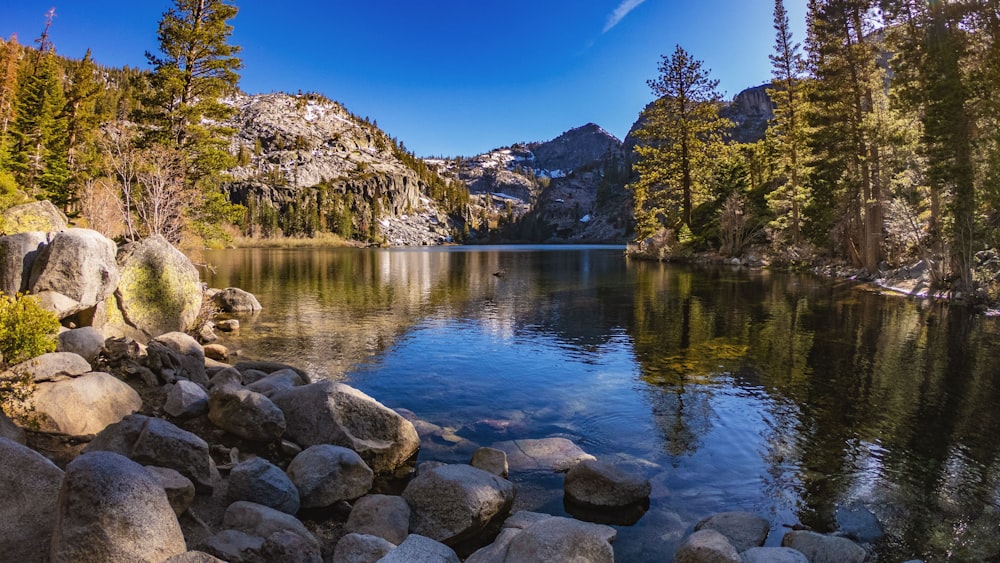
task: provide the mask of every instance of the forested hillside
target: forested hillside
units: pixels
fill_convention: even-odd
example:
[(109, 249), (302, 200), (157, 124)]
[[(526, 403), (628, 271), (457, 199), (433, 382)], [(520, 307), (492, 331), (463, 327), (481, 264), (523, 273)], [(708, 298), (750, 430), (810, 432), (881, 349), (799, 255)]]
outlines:
[(762, 141), (737, 143), (726, 134), (732, 124), (719, 113), (723, 105), (709, 69), (680, 46), (661, 61), (659, 76), (648, 83), (658, 99), (646, 112), (640, 130), (634, 189), (638, 235), (634, 254), (668, 259), (694, 251), (716, 249), (725, 256), (741, 256), (752, 244), (781, 263), (808, 263), (820, 258), (846, 260), (871, 277), (891, 267), (923, 260), (936, 285), (959, 294), (996, 288), (987, 266), (1000, 237), (1000, 4), (994, 0), (955, 0), (930, 3), (918, 0), (809, 0), (807, 34), (802, 43), (792, 36), (782, 0), (775, 0), (773, 79), (768, 91), (776, 113)]

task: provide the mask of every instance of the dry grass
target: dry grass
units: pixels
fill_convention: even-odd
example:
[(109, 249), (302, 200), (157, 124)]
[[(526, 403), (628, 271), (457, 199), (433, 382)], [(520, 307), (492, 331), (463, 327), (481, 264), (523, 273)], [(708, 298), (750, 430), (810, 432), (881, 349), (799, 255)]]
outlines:
[(364, 244), (357, 241), (346, 240), (332, 233), (318, 233), (313, 237), (274, 237), (262, 238), (239, 236), (233, 238), (232, 246), (239, 248), (310, 248), (333, 247), (358, 247)]

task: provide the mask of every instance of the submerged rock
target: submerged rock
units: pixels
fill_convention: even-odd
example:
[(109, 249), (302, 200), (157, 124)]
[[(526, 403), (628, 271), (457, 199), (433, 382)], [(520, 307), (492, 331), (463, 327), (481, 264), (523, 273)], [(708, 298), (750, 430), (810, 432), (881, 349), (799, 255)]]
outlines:
[(585, 452), (567, 438), (526, 439), (498, 442), (493, 447), (506, 452), (510, 469), (517, 471), (534, 470), (567, 471), (581, 461), (588, 459), (596, 461), (595, 457)]
[(714, 530), (724, 535), (728, 539), (738, 552), (742, 552), (750, 548), (762, 546), (767, 538), (770, 528), (770, 522), (766, 519), (748, 512), (724, 512), (715, 514), (700, 521), (694, 527), (695, 531), (709, 529)]
[(570, 469), (565, 478), (565, 494), (573, 501), (587, 505), (602, 507), (621, 507), (647, 500), (652, 489), (649, 480), (628, 473), (618, 467), (606, 462), (585, 459)]
[(229, 287), (220, 291), (213, 296), (213, 301), (222, 311), (227, 313), (254, 312), (262, 310), (262, 306), (254, 295), (239, 288)]

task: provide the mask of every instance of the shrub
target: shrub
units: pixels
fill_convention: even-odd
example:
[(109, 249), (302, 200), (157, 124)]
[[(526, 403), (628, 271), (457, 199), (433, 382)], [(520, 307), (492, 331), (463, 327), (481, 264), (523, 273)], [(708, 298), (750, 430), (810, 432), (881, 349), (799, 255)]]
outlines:
[(4, 362), (13, 365), (56, 349), (56, 335), (60, 326), (59, 321), (55, 314), (42, 308), (36, 297), (20, 294), (15, 297), (0, 294), (0, 353)]

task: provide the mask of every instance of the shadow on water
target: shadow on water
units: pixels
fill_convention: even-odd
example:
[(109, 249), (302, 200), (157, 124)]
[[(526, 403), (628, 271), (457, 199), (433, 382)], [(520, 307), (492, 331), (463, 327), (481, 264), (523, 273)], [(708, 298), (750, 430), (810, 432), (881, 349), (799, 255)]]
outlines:
[[(647, 475), (654, 485), (649, 508), (633, 525), (620, 525), (615, 555), (629, 561), (663, 560), (698, 519), (718, 510), (751, 510), (772, 520), (769, 544), (778, 544), (784, 525), (801, 522), (819, 531), (835, 531), (849, 515), (874, 515), (885, 535), (874, 546), (883, 560), (985, 560), (1000, 554), (1000, 531), (997, 526), (1000, 479), (1000, 377), (997, 320), (971, 316), (940, 304), (883, 296), (845, 282), (774, 273), (721, 269), (698, 270), (627, 261), (613, 248), (490, 247), (405, 250), (243, 250), (208, 255), (218, 272), (207, 280), (213, 287), (240, 286), (255, 293), (266, 309), (225, 343), (249, 356), (282, 360), (307, 368), (314, 376), (345, 379), (392, 407), (408, 409), (421, 420), (421, 460), (466, 461), (474, 447), (520, 438), (567, 437), (593, 454)], [(519, 488), (518, 507), (565, 515), (560, 475), (513, 473)]]

